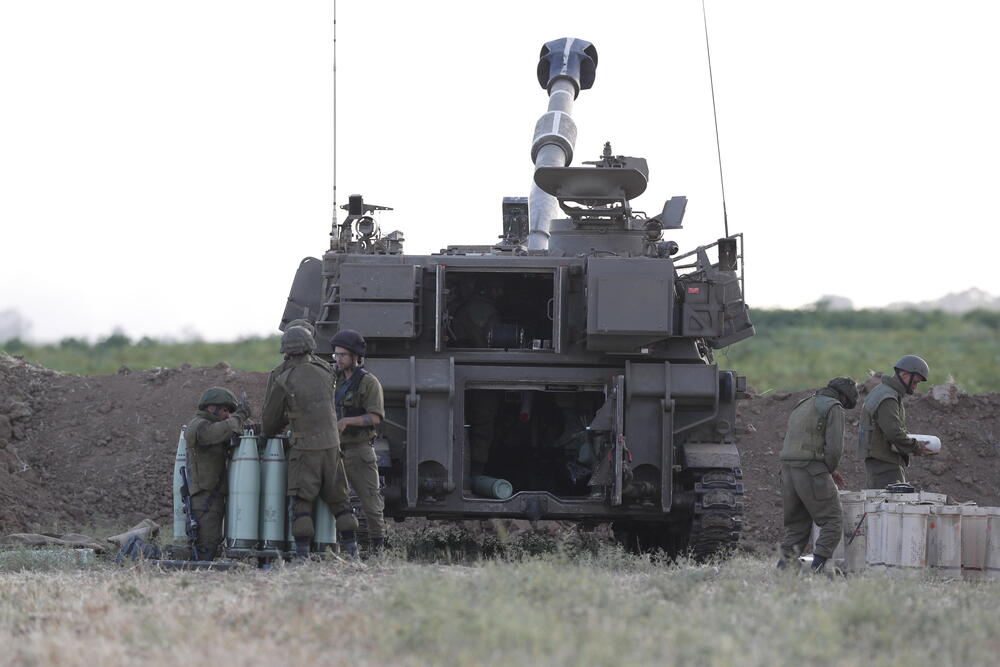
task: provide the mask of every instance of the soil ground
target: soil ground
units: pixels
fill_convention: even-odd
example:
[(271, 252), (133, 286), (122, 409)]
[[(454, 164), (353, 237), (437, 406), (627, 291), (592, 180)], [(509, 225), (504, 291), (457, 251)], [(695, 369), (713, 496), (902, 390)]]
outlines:
[[(29, 530), (59, 533), (97, 526), (125, 528), (148, 516), (169, 530), (173, 459), (181, 426), (191, 419), (202, 390), (216, 384), (247, 394), (253, 406), (260, 407), (267, 374), (233, 371), (225, 362), (212, 367), (187, 367), (134, 371), (123, 368), (115, 375), (85, 376), (58, 373), (0, 353), (0, 534)], [(915, 459), (907, 474), (911, 481), (925, 490), (945, 493), (955, 502), (973, 501), (986, 506), (1000, 505), (1000, 394), (972, 396), (959, 394), (952, 385), (905, 399), (910, 432), (939, 435), (944, 445), (940, 456)], [(811, 392), (775, 392), (741, 402), (738, 421), (747, 502), (744, 544), (753, 550), (768, 551), (781, 537), (781, 517), (777, 460), (788, 414), (797, 401)], [(863, 465), (854, 452), (859, 409), (848, 412), (847, 450), (841, 468), (852, 490), (863, 487)]]

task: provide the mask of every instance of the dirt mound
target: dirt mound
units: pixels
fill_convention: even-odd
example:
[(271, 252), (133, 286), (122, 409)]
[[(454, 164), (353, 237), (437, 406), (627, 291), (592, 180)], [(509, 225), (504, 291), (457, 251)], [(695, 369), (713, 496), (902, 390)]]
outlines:
[[(166, 527), (170, 526), (172, 463), (180, 427), (192, 418), (200, 392), (214, 384), (246, 392), (256, 409), (262, 404), (266, 373), (235, 372), (223, 363), (210, 368), (181, 368), (132, 371), (124, 368), (112, 376), (79, 376), (57, 373), (0, 353), (0, 534), (28, 530), (55, 531), (99, 525), (126, 527), (147, 516)], [(912, 481), (927, 490), (943, 492), (958, 501), (973, 500), (984, 505), (1000, 505), (1000, 466), (996, 466), (1000, 450), (1000, 395), (966, 396), (948, 387), (905, 399), (911, 431), (939, 435), (945, 445), (940, 457), (915, 460), (909, 472)], [(741, 402), (739, 414), (747, 506), (746, 545), (765, 550), (780, 540), (781, 518), (777, 460), (789, 411), (807, 393), (779, 392)], [(847, 449), (842, 470), (854, 490), (863, 486), (863, 465), (854, 453), (858, 409), (848, 414)]]
[[(57, 373), (5, 355), (0, 356), (0, 398), (0, 412), (11, 423), (9, 444), (0, 451), (0, 534), (20, 530), (56, 530), (68, 527), (103, 525), (129, 525), (148, 516), (162, 525), (170, 524), (172, 503), (172, 463), (181, 426), (193, 417), (201, 391), (212, 385), (226, 386), (236, 392), (246, 391), (253, 407), (260, 409), (266, 378), (264, 373), (235, 372), (224, 362), (210, 368), (182, 368), (133, 371), (123, 367), (116, 375), (80, 376)], [(0, 439), (5, 437), (4, 418), (0, 416)]]

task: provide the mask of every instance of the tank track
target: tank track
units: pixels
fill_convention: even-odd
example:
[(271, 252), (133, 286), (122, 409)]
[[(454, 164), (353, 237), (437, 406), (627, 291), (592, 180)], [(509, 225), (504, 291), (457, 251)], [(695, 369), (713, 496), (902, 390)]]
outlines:
[(695, 498), (687, 549), (695, 559), (704, 559), (724, 551), (737, 547), (743, 523), (744, 495), (743, 475), (741, 468), (692, 469), (691, 472)]

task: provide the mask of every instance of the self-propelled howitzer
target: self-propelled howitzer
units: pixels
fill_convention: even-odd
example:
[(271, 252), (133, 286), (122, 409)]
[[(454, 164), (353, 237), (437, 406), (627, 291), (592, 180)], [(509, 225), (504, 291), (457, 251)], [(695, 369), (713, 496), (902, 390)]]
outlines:
[(673, 196), (654, 217), (632, 209), (630, 202), (647, 188), (648, 170), (645, 159), (614, 155), (608, 143), (598, 160), (571, 168), (577, 132), (570, 113), (577, 96), (594, 83), (597, 61), (596, 47), (580, 39), (561, 39), (543, 45), (537, 79), (549, 96), (549, 106), (536, 125), (531, 154), (535, 167), (531, 197), (505, 197), (502, 206), (503, 235), (497, 244), (449, 247), (434, 255), (404, 255), (401, 233), (381, 234), (372, 214), (377, 208), (352, 195), (322, 260), (305, 258), (298, 269), (280, 327), (304, 315), (316, 321), (318, 353), (330, 354), (329, 338), (340, 329), (357, 329), (368, 341), (367, 367), (383, 384), (387, 415), (376, 443), (388, 514), (393, 517), (468, 518), (505, 517), (613, 523), (616, 534), (634, 548), (689, 549), (701, 556), (737, 543), (743, 492), (739, 453), (735, 444), (735, 406), (745, 391), (745, 378), (715, 365), (712, 352), (755, 334), (743, 297), (742, 235), (729, 236), (682, 254), (664, 234), (681, 227), (687, 199)]

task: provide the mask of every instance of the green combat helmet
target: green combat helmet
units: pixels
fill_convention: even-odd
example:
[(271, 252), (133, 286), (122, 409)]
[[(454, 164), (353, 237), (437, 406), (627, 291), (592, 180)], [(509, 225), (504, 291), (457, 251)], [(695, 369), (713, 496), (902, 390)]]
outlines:
[(299, 327), (307, 330), (315, 339), (316, 332), (314, 324), (306, 319), (296, 319), (289, 322), (286, 328), (286, 331), (294, 327)]
[(907, 394), (913, 394), (916, 382), (912, 376), (917, 375), (925, 382), (929, 377), (929, 367), (926, 361), (920, 357), (915, 355), (905, 355), (898, 360), (894, 366), (894, 370), (898, 379), (902, 382), (899, 372), (907, 372), (912, 375), (905, 386)]
[(283, 354), (295, 356), (311, 353), (316, 347), (313, 335), (305, 328), (301, 326), (288, 327), (282, 338), (280, 352)]
[(856, 406), (859, 395), (856, 382), (852, 378), (844, 376), (838, 376), (828, 383), (827, 387), (835, 391), (846, 399), (845, 405), (848, 409), (852, 409)]
[(926, 361), (920, 357), (915, 355), (905, 355), (898, 360), (894, 367), (896, 372), (904, 371), (919, 375), (926, 381), (929, 379), (929, 367)]
[(210, 405), (217, 405), (226, 406), (231, 412), (235, 410), (238, 404), (238, 401), (235, 395), (227, 389), (222, 387), (211, 387), (204, 392), (199, 400), (198, 409), (203, 410)]

